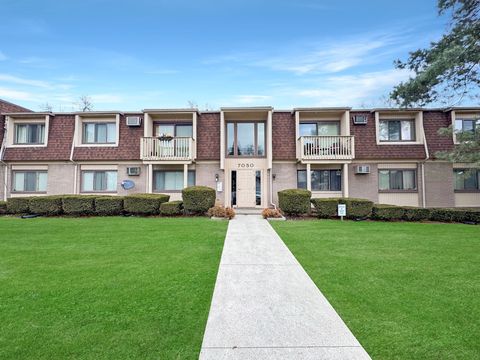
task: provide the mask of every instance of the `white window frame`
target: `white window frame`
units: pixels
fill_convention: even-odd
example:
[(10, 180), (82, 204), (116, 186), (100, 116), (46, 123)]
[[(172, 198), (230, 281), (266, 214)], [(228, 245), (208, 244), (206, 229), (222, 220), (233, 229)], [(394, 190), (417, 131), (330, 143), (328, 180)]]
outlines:
[(456, 137), (455, 124), (457, 119), (460, 120), (477, 120), (476, 123), (476, 131), (479, 131), (480, 127), (480, 114), (477, 110), (477, 112), (457, 112), (453, 110), (451, 112), (451, 120), (453, 140), (454, 144), (458, 144), (459, 142)]
[[(49, 126), (50, 115), (44, 115), (46, 116), (33, 117), (27, 116), (23, 117), (7, 116), (6, 119), (7, 125), (6, 144), (5, 148), (17, 148), (40, 147), (44, 147), (48, 146), (48, 142)], [(16, 124), (44, 124), (44, 139), (43, 143), (37, 143), (31, 144), (27, 143), (23, 144), (19, 144), (15, 143), (16, 130), (15, 127)]]
[[(393, 112), (382, 112), (376, 111), (375, 114), (376, 138), (376, 145), (420, 145), (425, 143), (425, 134), (423, 126), (423, 111), (413, 111), (408, 113), (402, 112), (397, 113)], [(405, 141), (388, 141), (380, 140), (380, 120), (400, 120), (398, 121), (407, 120), (414, 120), (414, 132), (415, 140), (413, 141), (409, 140)]]
[[(48, 170), (44, 169), (12, 169), (11, 176), (11, 190), (12, 194), (43, 194), (47, 193), (48, 187)], [(15, 190), (16, 176), (20, 173), (35, 173), (36, 175), (36, 190), (32, 191), (25, 190), (25, 183), (24, 186), (24, 190)], [(39, 190), (38, 187), (38, 177), (39, 173), (43, 173), (46, 174), (47, 178), (46, 188), (43, 190)], [(26, 180), (25, 178), (24, 181)]]
[[(82, 168), (80, 174), (80, 193), (85, 194), (90, 194), (113, 193), (117, 193), (118, 191), (118, 170), (116, 169), (92, 169), (88, 168), (86, 169)], [(83, 180), (84, 173), (93, 173), (94, 175), (93, 182), (93, 186), (94, 188), (95, 181), (95, 177), (97, 173), (106, 173), (109, 172), (114, 172), (117, 174), (116, 177), (116, 183), (115, 190), (107, 190), (109, 189), (102, 190), (98, 190), (94, 189), (90, 191), (89, 190), (85, 191), (84, 188), (84, 178)]]
[[(75, 147), (118, 147), (119, 143), (120, 129), (120, 114), (91, 114), (85, 115), (76, 115), (75, 120), (75, 138), (74, 136)], [(83, 131), (84, 131), (84, 123), (115, 123), (116, 127), (116, 137), (115, 142), (111, 143), (83, 143), (84, 137)]]

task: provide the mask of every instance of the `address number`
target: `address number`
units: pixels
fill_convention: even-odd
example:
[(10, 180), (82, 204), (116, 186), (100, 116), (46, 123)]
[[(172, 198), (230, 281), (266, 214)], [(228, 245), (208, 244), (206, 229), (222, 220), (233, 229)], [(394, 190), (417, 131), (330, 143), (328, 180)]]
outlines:
[(239, 169), (240, 168), (254, 168), (254, 163), (242, 163), (237, 165)]

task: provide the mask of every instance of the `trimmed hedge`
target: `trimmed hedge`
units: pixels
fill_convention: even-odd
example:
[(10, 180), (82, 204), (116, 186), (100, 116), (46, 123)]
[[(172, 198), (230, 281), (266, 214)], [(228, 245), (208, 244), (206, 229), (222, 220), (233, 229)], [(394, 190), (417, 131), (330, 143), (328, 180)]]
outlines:
[(337, 206), (339, 203), (340, 198), (315, 198), (311, 200), (311, 202), (316, 210), (317, 216), (317, 217), (322, 218), (327, 218), (336, 217), (337, 215)]
[(338, 204), (345, 204), (346, 206), (347, 215), (346, 218), (353, 219), (364, 219), (370, 217), (372, 213), (373, 206), (373, 202), (369, 200), (364, 199), (350, 198), (316, 198), (311, 200), (311, 201), (315, 208), (317, 213), (317, 216), (321, 218), (326, 218), (337, 217), (338, 211)]
[(166, 202), (161, 204), (160, 207), (160, 214), (164, 216), (175, 216), (182, 215), (183, 213), (183, 202), (181, 201), (172, 201), (170, 202)]
[(309, 190), (301, 189), (287, 189), (278, 192), (279, 203), (279, 207), (285, 214), (290, 215), (300, 215), (309, 213), (311, 208), (310, 202), (311, 198), (311, 193)]
[(124, 203), (124, 198), (116, 196), (102, 196), (100, 197), (96, 197), (94, 202), (95, 206), (95, 214), (102, 216), (106, 216), (119, 215), (123, 213)]
[(0, 201), (0, 215), (6, 214), (7, 212), (7, 203), (4, 201)]
[(90, 215), (94, 214), (95, 210), (94, 204), (95, 200), (95, 196), (87, 195), (69, 195), (67, 196), (63, 196), (62, 201), (63, 210), (66, 215), (81, 216)]
[(183, 205), (186, 212), (190, 214), (204, 214), (211, 208), (215, 205), (216, 194), (215, 190), (209, 187), (203, 186), (193, 186), (182, 189), (182, 193)]
[(468, 209), (442, 208), (434, 208), (430, 210), (430, 215), (429, 219), (432, 221), (445, 222), (459, 222), (476, 223), (476, 224), (480, 223), (480, 210)]
[(169, 201), (170, 196), (163, 194), (132, 194), (134, 195), (129, 195), (124, 198), (124, 209), (127, 213), (139, 215), (158, 215), (160, 212), (160, 208), (161, 204)]
[(392, 205), (383, 204), (373, 205), (372, 219), (381, 220), (391, 221), (402, 220), (404, 216), (405, 211), (403, 207), (400, 207)]
[(419, 221), (428, 220), (430, 216), (431, 211), (427, 208), (409, 207), (403, 207), (404, 211), (403, 220), (410, 221)]
[(63, 211), (62, 200), (62, 196), (37, 196), (35, 197), (31, 197), (29, 203), (29, 212), (33, 214), (43, 215), (50, 216), (60, 215)]
[(30, 198), (28, 197), (16, 197), (12, 198), (9, 198), (7, 202), (7, 213), (12, 214), (25, 214), (29, 213), (29, 208)]

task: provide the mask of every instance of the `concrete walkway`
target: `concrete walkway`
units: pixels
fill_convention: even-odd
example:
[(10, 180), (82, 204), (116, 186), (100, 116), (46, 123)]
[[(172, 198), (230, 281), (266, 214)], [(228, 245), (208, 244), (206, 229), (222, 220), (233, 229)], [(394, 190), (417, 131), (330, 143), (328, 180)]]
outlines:
[(218, 274), (200, 356), (200, 360), (221, 359), (351, 359), (371, 359), (280, 238), (266, 220), (254, 215), (238, 215), (229, 225)]

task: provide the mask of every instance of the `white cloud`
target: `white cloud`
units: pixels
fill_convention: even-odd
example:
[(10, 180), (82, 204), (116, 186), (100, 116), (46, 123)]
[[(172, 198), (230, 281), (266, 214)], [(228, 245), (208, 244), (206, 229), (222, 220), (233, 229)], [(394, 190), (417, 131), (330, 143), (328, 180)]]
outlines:
[(46, 88), (50, 88), (53, 86), (47, 82), (39, 80), (30, 79), (22, 78), (14, 76), (7, 74), (0, 74), (0, 81), (2, 81), (16, 84), (20, 85), (24, 85), (36, 87)]
[(270, 97), (272, 96), (260, 95), (238, 95), (234, 98), (234, 102), (246, 105), (246, 104), (250, 104), (261, 103), (267, 101), (272, 98)]
[(1, 50), (0, 52), (0, 61), (3, 61), (7, 59), (7, 57)]
[(390, 70), (380, 71), (354, 75), (330, 76), (318, 81), (321, 87), (309, 88), (298, 90), (288, 90), (291, 96), (296, 97), (309, 99), (314, 102), (316, 106), (335, 106), (339, 105), (346, 106), (358, 106), (363, 102), (368, 102), (377, 101), (380, 96), (389, 92), (393, 87), (401, 81), (408, 79), (409, 75), (408, 71), (394, 69)]
[(16, 101), (35, 101), (36, 98), (34, 94), (28, 92), (12, 89), (0, 87), (0, 98), (5, 98), (10, 99)]

